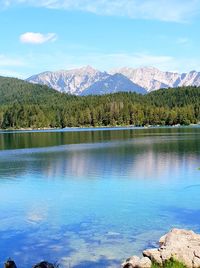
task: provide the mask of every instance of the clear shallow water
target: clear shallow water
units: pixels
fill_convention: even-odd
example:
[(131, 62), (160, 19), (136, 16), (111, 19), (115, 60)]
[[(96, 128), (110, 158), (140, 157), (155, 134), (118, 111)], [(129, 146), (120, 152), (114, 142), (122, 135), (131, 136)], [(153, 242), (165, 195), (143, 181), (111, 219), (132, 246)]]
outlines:
[(14, 258), (18, 264), (19, 268), (28, 268), (38, 261), (45, 259), (61, 263), (63, 267), (95, 267), (118, 267), (122, 260), (133, 254), (139, 254), (144, 248), (156, 246), (156, 242), (161, 235), (173, 227), (190, 228), (196, 231), (200, 231), (200, 168), (200, 127), (191, 128), (120, 129), (106, 130), (31, 132), (0, 132), (0, 267), (8, 256)]

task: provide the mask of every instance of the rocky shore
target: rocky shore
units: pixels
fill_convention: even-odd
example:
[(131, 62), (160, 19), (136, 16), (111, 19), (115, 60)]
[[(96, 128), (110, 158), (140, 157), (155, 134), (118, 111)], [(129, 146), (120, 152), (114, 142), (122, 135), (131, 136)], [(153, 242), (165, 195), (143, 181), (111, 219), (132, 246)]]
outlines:
[(137, 256), (133, 256), (129, 258), (122, 264), (122, 268), (151, 268), (154, 263), (163, 268), (167, 262), (173, 260), (178, 262), (189, 268), (200, 268), (200, 234), (197, 234), (192, 231), (181, 229), (172, 229), (170, 232), (160, 238), (159, 243), (159, 248), (147, 249), (143, 251), (143, 255), (142, 259)]
[[(143, 257), (133, 256), (127, 259), (121, 266), (123, 268), (155, 268), (159, 267), (181, 268), (185, 267), (190, 268), (200, 268), (200, 235), (190, 230), (178, 229), (172, 229), (171, 231), (160, 238), (159, 243), (159, 248), (147, 249), (143, 251)], [(48, 263), (50, 262), (43, 261), (32, 267), (35, 268), (58, 268), (59, 265)], [(4, 264), (4, 268), (17, 268), (16, 263), (10, 259)], [(168, 263), (171, 265), (165, 265)]]

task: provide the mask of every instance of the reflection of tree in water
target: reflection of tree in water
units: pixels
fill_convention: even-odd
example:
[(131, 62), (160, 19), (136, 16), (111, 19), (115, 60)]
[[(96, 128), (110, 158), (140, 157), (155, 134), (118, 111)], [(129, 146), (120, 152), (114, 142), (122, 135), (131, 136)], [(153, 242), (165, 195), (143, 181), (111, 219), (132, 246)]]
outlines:
[(197, 140), (200, 132), (200, 128), (154, 128), (126, 129), (118, 130), (120, 129), (110, 130), (97, 130), (93, 129), (93, 131), (80, 129), (64, 131), (51, 131), (19, 132), (0, 132), (0, 149), (6, 150), (7, 149), (33, 148), (55, 146), (69, 144), (74, 144), (89, 143), (111, 141), (120, 141), (129, 139), (133, 139), (141, 137), (154, 137), (169, 136), (170, 140), (174, 137), (178, 139), (180, 136), (191, 135)]
[[(129, 130), (125, 131), (98, 131), (59, 133), (31, 133), (31, 135), (44, 135), (44, 140), (39, 140), (42, 144), (45, 139), (44, 144), (50, 142), (62, 144), (66, 142), (64, 137), (63, 141), (59, 140), (66, 135), (69, 139), (68, 142), (73, 143), (80, 139), (90, 141), (98, 141), (104, 138), (108, 140), (112, 140), (112, 142), (102, 142), (75, 144), (71, 144), (63, 146), (32, 149), (3, 151), (0, 157), (0, 173), (1, 177), (6, 176), (14, 177), (25, 174), (33, 170), (50, 178), (59, 176), (63, 177), (67, 176), (82, 177), (88, 176), (93, 177), (97, 176), (102, 177), (109, 175), (118, 176), (130, 176), (133, 178), (143, 178), (153, 176), (156, 170), (157, 178), (167, 171), (169, 172), (173, 169), (177, 170), (184, 165), (189, 168), (197, 164), (200, 147), (200, 141), (195, 129), (193, 134), (188, 134), (187, 129), (182, 128), (179, 136), (175, 135), (170, 136), (174, 129), (162, 129), (158, 130), (150, 129), (146, 134), (154, 135), (144, 137), (145, 130), (142, 130), (142, 135), (131, 139), (133, 132)], [(34, 142), (29, 143), (26, 136), (24, 143), (32, 146)], [(122, 140), (117, 141), (118, 135)], [(175, 134), (179, 131), (181, 129), (176, 129)], [(20, 134), (11, 134), (15, 136)]]

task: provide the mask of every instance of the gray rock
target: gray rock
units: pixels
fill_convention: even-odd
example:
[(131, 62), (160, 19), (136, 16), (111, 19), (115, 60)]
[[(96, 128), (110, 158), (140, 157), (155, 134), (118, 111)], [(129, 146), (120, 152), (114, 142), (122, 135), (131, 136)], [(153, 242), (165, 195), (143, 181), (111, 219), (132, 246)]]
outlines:
[(160, 253), (159, 249), (148, 249), (150, 250), (145, 250), (143, 251), (143, 255), (144, 257), (148, 257), (151, 261), (159, 264), (162, 265), (161, 253)]
[(137, 266), (137, 265), (140, 260), (141, 259), (137, 256), (133, 256), (129, 258), (122, 264), (122, 267), (125, 268), (130, 268), (128, 267), (132, 268), (133, 266), (133, 268)]
[(161, 246), (160, 251), (163, 262), (170, 259), (171, 258), (173, 258), (178, 261), (181, 262), (190, 268), (194, 267), (193, 261), (195, 254), (199, 255), (200, 251), (200, 235), (196, 234), (192, 231), (190, 231), (182, 229), (174, 229), (169, 232), (169, 233), (162, 237), (161, 238), (159, 242)]
[(171, 259), (172, 258), (172, 254), (171, 250), (165, 249), (166, 250), (162, 250), (162, 255), (161, 259), (162, 257), (162, 262), (166, 262), (166, 261)]
[(125, 268), (134, 268), (132, 264), (128, 263), (125, 263), (124, 266), (121, 267)]
[[(149, 268), (150, 262), (154, 262), (162, 266), (167, 260), (173, 259), (183, 263), (186, 267), (191, 268), (200, 268), (200, 235), (188, 230), (180, 229), (172, 229), (170, 232), (160, 238), (159, 243), (160, 247), (156, 249), (148, 249), (143, 251), (143, 256), (146, 257), (136, 261), (137, 262), (130, 263), (133, 267), (142, 268)], [(134, 255), (134, 261), (136, 258)]]
[(136, 267), (139, 268), (151, 268), (152, 264), (152, 262), (148, 257), (144, 257), (140, 259)]
[(199, 268), (200, 266), (200, 258), (199, 258), (195, 256), (193, 260), (193, 267), (195, 268)]
[(196, 248), (194, 252), (194, 255), (199, 258), (200, 258), (200, 249)]
[(17, 268), (17, 267), (14, 261), (10, 259), (8, 259), (4, 264), (4, 268)]

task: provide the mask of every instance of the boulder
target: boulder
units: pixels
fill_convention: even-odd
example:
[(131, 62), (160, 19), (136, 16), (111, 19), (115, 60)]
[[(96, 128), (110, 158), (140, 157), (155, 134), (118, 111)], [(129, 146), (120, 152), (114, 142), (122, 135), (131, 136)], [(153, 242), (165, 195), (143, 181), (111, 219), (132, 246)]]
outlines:
[(134, 268), (132, 264), (128, 263), (125, 263), (124, 266), (121, 267), (125, 268)]
[(143, 255), (144, 257), (148, 257), (151, 261), (159, 264), (162, 265), (162, 261), (161, 254), (159, 250), (160, 249), (148, 249), (150, 250), (145, 250), (143, 251)]
[(41, 262), (33, 266), (33, 268), (54, 268), (58, 267), (58, 266), (48, 262), (44, 261)]
[(4, 264), (4, 268), (17, 268), (17, 267), (14, 261), (10, 259), (8, 259)]
[(144, 257), (140, 259), (136, 267), (139, 268), (151, 268), (152, 264), (152, 262), (148, 257)]
[(193, 232), (193, 231), (181, 229), (177, 229), (175, 228), (165, 235), (160, 238), (159, 243), (159, 248), (153, 249), (148, 249), (143, 251), (144, 258), (138, 260), (134, 255), (134, 262), (132, 263), (128, 261), (125, 264), (131, 263), (132, 267), (143, 268), (147, 268), (152, 266), (148, 266), (153, 262), (159, 264), (161, 267), (167, 261), (173, 259), (184, 264), (187, 268), (200, 268), (200, 235)]
[(195, 268), (199, 268), (200, 266), (200, 258), (199, 258), (195, 256), (193, 260), (193, 267)]
[(140, 259), (138, 256), (133, 256), (129, 258), (122, 264), (122, 267), (125, 268), (131, 268), (134, 267), (132, 268), (136, 267)]
[(159, 250), (160, 250), (160, 252), (163, 263), (168, 260), (172, 258), (184, 264), (189, 268), (195, 267), (193, 262), (195, 255), (195, 251), (197, 255), (198, 256), (200, 252), (200, 235), (195, 233), (192, 231), (190, 231), (182, 229), (172, 229), (169, 233), (162, 237), (161, 238), (159, 242), (161, 246)]

